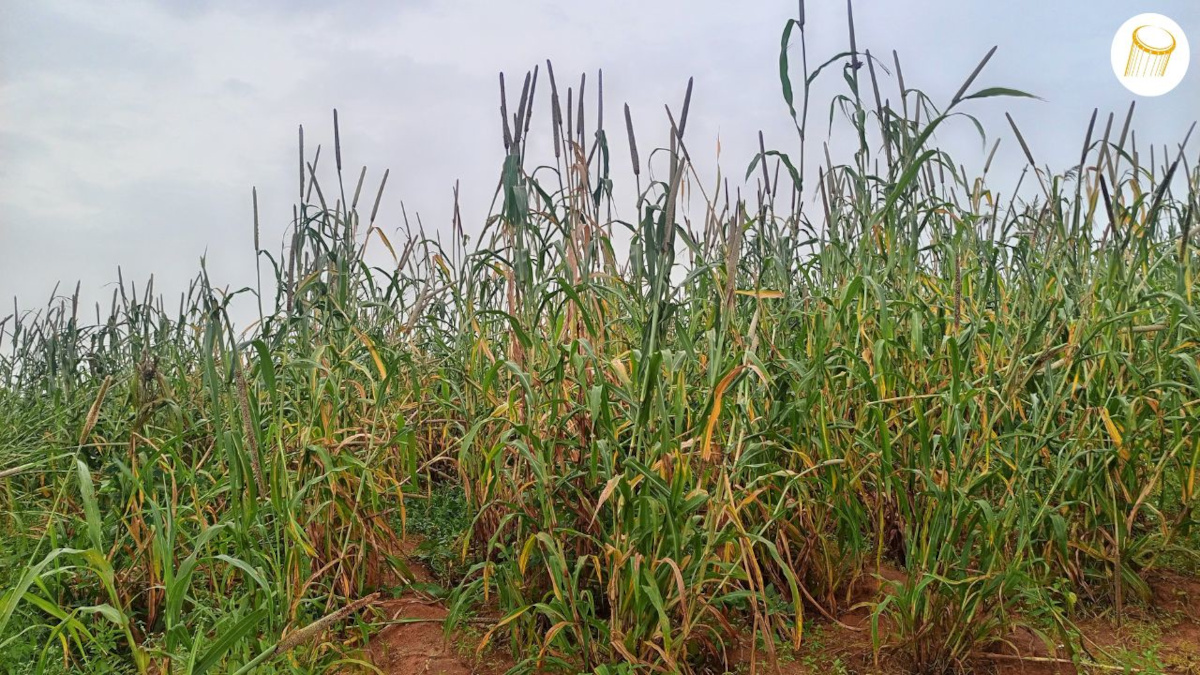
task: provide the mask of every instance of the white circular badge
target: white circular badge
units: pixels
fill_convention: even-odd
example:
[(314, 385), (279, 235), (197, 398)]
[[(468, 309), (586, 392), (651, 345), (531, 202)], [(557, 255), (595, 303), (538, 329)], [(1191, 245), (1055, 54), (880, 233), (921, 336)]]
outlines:
[(1172, 90), (1184, 79), (1190, 60), (1190, 51), (1187, 39), (1179, 25), (1168, 17), (1154, 13), (1144, 13), (1131, 18), (1120, 27), (1113, 39), (1111, 49), (1111, 62), (1114, 73), (1121, 84), (1135, 94), (1143, 96), (1159, 96)]

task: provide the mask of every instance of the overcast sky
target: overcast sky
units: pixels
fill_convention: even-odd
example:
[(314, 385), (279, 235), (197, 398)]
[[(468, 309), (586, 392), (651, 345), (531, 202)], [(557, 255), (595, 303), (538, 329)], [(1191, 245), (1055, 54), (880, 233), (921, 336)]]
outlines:
[[(99, 298), (122, 266), (127, 280), (155, 276), (157, 288), (177, 294), (206, 254), (213, 280), (236, 287), (253, 281), (251, 186), (259, 189), (264, 242), (280, 242), (296, 196), (296, 128), (304, 123), (309, 149), (332, 140), (331, 110), (338, 107), (345, 164), (368, 167), (366, 190), (372, 194), (385, 168), (392, 170), (378, 221), (389, 231), (400, 224), (400, 201), (431, 230), (448, 228), (453, 182), (460, 179), (467, 232), (479, 230), (494, 190), (503, 153), (499, 122), (497, 72), (507, 71), (512, 108), (525, 71), (551, 58), (562, 89), (587, 71), (592, 99), (597, 68), (604, 70), (607, 127), (620, 131), (620, 104), (630, 103), (643, 152), (667, 139), (664, 102), (678, 111), (688, 76), (696, 77), (687, 135), (692, 158), (711, 181), (719, 140), (723, 173), (740, 179), (756, 149), (759, 128), (770, 146), (795, 153), (797, 141), (781, 97), (777, 68), (781, 30), (797, 10), (795, 0), (612, 0), (594, 3), (555, 0), (347, 2), (287, 1), (98, 2), (69, 0), (0, 0), (0, 298), (19, 297), (23, 308), (45, 303), (56, 281), (71, 289), (78, 279)], [(907, 86), (921, 88), (943, 105), (992, 44), (1001, 48), (975, 86), (1009, 86), (1038, 94), (1044, 101), (991, 99), (973, 104), (992, 138), (1004, 138), (994, 170), (1002, 186), (1024, 163), (1002, 116), (1008, 110), (1021, 125), (1037, 161), (1062, 170), (1075, 162), (1092, 107), (1122, 116), (1132, 97), (1114, 78), (1108, 58), (1113, 33), (1127, 18), (1147, 10), (1169, 15), (1200, 45), (1200, 4), (1196, 0), (963, 2), (959, 0), (875, 1), (855, 4), (858, 46), (886, 59), (899, 51)], [(1200, 111), (1200, 65), (1194, 62), (1182, 85), (1163, 97), (1138, 99), (1135, 125), (1141, 142), (1177, 143)], [(848, 47), (844, 2), (808, 1), (809, 62), (818, 63)], [(940, 135), (962, 161), (981, 160), (984, 152), (967, 125)], [(824, 140), (830, 95), (844, 83), (834, 70), (814, 99), (813, 116)], [(532, 128), (541, 137), (549, 127), (546, 80), (542, 78)], [(629, 171), (623, 134), (614, 132), (614, 168)], [(887, 82), (883, 94), (896, 101), (895, 84)]]

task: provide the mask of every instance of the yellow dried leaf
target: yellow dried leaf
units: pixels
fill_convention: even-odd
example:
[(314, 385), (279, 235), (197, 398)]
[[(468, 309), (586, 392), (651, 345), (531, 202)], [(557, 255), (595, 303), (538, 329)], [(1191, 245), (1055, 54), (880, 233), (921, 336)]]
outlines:
[(1130, 455), (1128, 450), (1124, 445), (1122, 435), (1106, 409), (1102, 408), (1100, 410), (1102, 419), (1109, 434), (1113, 442), (1117, 447), (1119, 455), (1122, 460), (1128, 460)]

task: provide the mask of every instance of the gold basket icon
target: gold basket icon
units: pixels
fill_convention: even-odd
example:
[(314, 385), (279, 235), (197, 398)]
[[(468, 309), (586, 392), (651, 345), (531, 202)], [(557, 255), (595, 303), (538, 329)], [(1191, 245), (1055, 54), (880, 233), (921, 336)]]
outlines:
[(1133, 30), (1132, 43), (1125, 70), (1125, 77), (1160, 77), (1164, 76), (1171, 56), (1176, 46), (1175, 37), (1169, 31), (1156, 26), (1144, 25)]

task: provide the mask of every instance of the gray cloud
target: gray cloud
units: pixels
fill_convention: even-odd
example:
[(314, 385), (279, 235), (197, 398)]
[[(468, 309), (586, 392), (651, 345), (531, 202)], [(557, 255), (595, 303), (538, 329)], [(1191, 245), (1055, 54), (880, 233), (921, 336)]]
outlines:
[[(400, 225), (400, 200), (432, 230), (444, 230), (451, 212), (451, 186), (460, 178), (467, 227), (477, 231), (486, 214), (502, 158), (496, 73), (508, 72), (510, 99), (517, 97), (524, 72), (551, 57), (562, 90), (588, 72), (589, 119), (594, 118), (595, 70), (604, 68), (606, 123), (619, 129), (621, 103), (630, 102), (643, 152), (668, 141), (664, 102), (677, 110), (689, 75), (697, 80), (687, 137), (691, 154), (711, 184), (719, 141), (724, 175), (741, 178), (763, 128), (769, 144), (796, 153), (796, 139), (779, 92), (778, 53), (781, 26), (795, 11), (795, 2), (728, 3), (714, 0), (614, 1), (585, 6), (547, 0), (327, 4), (315, 2), (88, 3), (77, 0), (5, 5), (0, 31), (0, 297), (20, 296), (25, 306), (41, 303), (57, 281), (101, 289), (121, 265), (128, 280), (156, 275), (158, 288), (174, 292), (183, 288), (205, 251), (213, 277), (238, 287), (252, 278), (250, 187), (258, 186), (266, 241), (281, 240), (296, 193), (296, 125), (304, 123), (308, 149), (332, 140), (330, 109), (340, 109), (344, 158), (351, 167), (369, 166), (366, 189), (372, 196), (385, 167), (392, 170), (380, 220), (390, 229)], [(1001, 46), (978, 86), (1003, 85), (1032, 91), (1046, 100), (984, 100), (971, 107), (992, 134), (1005, 138), (994, 171), (999, 185), (1011, 184), (1024, 162), (1002, 116), (1007, 110), (1020, 122), (1037, 160), (1064, 169), (1077, 157), (1091, 109), (1122, 114), (1131, 97), (1111, 76), (1107, 51), (1113, 31), (1136, 10), (1119, 1), (974, 3), (918, 0), (856, 5), (859, 44), (890, 65), (892, 48), (901, 54), (906, 81), (944, 103), (992, 44)], [(1200, 63), (1168, 96), (1138, 101), (1138, 142), (1177, 142), (1200, 109)], [(813, 66), (847, 47), (843, 3), (808, 2), (809, 52)], [(971, 125), (960, 123), (939, 134), (939, 141), (972, 167), (984, 156)], [(823, 141), (830, 96), (845, 85), (832, 69), (818, 85), (810, 118)], [(1171, 0), (1158, 7), (1200, 40), (1200, 8), (1189, 0)], [(545, 137), (549, 88), (542, 72), (533, 127)], [(613, 155), (614, 167), (625, 173), (628, 164), (622, 133)], [(852, 142), (835, 123), (831, 147), (844, 152)], [(321, 168), (331, 179), (332, 156), (323, 152)], [(895, 83), (888, 79), (883, 96), (896, 100)]]

